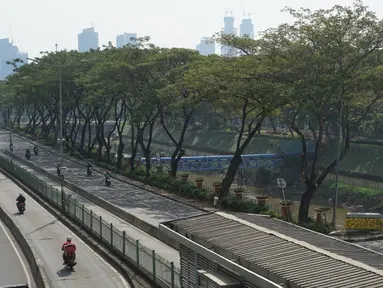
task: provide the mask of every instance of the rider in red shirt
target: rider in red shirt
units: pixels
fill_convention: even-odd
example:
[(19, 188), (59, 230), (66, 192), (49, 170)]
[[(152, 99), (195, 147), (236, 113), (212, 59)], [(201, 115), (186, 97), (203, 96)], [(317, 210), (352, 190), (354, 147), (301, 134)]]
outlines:
[(63, 255), (63, 261), (64, 261), (63, 265), (67, 264), (66, 263), (66, 260), (68, 256), (73, 256), (75, 257), (76, 246), (72, 241), (72, 237), (68, 235), (67, 240), (62, 246), (62, 251), (64, 251)]

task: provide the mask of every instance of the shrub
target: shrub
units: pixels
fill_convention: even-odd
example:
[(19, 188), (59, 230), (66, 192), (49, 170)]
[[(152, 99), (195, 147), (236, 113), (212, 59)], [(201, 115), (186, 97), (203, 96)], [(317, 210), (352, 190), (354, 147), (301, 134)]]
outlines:
[(248, 201), (239, 200), (232, 196), (230, 196), (226, 198), (221, 200), (219, 204), (220, 204), (220, 206), (226, 210), (234, 212), (241, 212), (245, 213), (260, 214), (261, 212), (265, 212), (269, 209), (268, 208), (267, 206), (261, 206), (252, 202)]
[(294, 224), (301, 226), (310, 230), (317, 231), (315, 232), (321, 233), (327, 235), (332, 231), (332, 223), (329, 223), (325, 222), (319, 223), (314, 219), (310, 217), (308, 222), (301, 225), (295, 222)]

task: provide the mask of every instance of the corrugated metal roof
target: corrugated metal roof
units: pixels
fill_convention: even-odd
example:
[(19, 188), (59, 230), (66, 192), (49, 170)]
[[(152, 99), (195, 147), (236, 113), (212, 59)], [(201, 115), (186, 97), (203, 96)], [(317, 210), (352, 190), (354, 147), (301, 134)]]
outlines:
[(301, 240), (328, 251), (366, 264), (375, 268), (383, 270), (383, 255), (344, 241), (343, 241), (307, 230), (295, 225), (292, 225), (283, 221), (267, 217), (262, 217), (258, 215), (239, 213), (241, 214), (233, 214), (240, 218), (260, 226), (266, 227), (271, 230), (277, 231), (282, 234)]
[[(306, 288), (333, 288), (340, 287), (344, 288), (351, 287), (364, 288), (383, 287), (383, 273), (375, 273), (359, 267), (351, 261), (347, 263), (293, 242), (255, 228), (245, 224), (214, 213), (171, 222), (173, 229), (204, 246), (217, 251), (216, 247), (230, 252), (233, 258), (239, 258), (241, 263), (246, 262), (254, 264), (299, 286)], [(336, 249), (335, 239), (327, 238), (329, 248), (336, 254)], [(304, 238), (300, 239), (298, 234), (293, 237), (305, 242)], [(281, 235), (285, 231), (278, 231)], [(270, 224), (269, 229), (273, 229)], [(341, 247), (338, 251), (342, 252)]]

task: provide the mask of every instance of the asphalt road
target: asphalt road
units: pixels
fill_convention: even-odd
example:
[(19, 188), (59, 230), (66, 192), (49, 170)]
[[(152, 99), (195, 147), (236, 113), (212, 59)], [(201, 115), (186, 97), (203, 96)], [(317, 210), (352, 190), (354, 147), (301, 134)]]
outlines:
[[(123, 209), (144, 221), (156, 227), (163, 222), (203, 214), (204, 212), (180, 203), (114, 179), (113, 178), (111, 187), (105, 187), (103, 174), (95, 171), (91, 177), (86, 176), (86, 165), (80, 165), (68, 160), (64, 160), (64, 167), (63, 172), (65, 179), (103, 199)], [(32, 149), (34, 145), (14, 135), (12, 139), (14, 146), (14, 153), (20, 157), (25, 157), (25, 149), (30, 148), (32, 153), (31, 162), (51, 173), (56, 174), (56, 167), (60, 160), (59, 156), (40, 149), (39, 156), (34, 156)], [(9, 141), (9, 134), (3, 133), (0, 136), (0, 147), (3, 149), (8, 149)]]
[(10, 231), (6, 227), (4, 223), (0, 221), (0, 283), (0, 287), (8, 285), (23, 285), (28, 284), (31, 288), (31, 281), (33, 278), (29, 273), (29, 269), (27, 262), (24, 258), (21, 250), (18, 246)]
[[(56, 288), (83, 288), (87, 287), (98, 288), (116, 288), (129, 287), (120, 274), (100, 257), (67, 228), (25, 193), (26, 201), (26, 210), (24, 215), (16, 215), (15, 199), (22, 190), (10, 180), (0, 173), (1, 193), (0, 204), (3, 208), (19, 226), (21, 231), (44, 265), (44, 270), (51, 283), (51, 286)], [(63, 268), (61, 246), (68, 235), (72, 236), (73, 240), (77, 246), (77, 259), (78, 263), (75, 268), (75, 272), (69, 272), (67, 269)], [(1, 254), (0, 262), (3, 262), (3, 254)]]
[[(64, 191), (67, 195), (71, 195), (72, 199), (76, 199), (80, 205), (83, 204), (88, 210), (92, 210), (95, 214), (102, 217), (105, 221), (109, 223), (113, 223), (113, 226), (121, 231), (125, 231), (127, 235), (135, 240), (139, 240), (141, 245), (145, 246), (151, 250), (155, 250), (157, 254), (170, 262), (174, 263), (175, 267), (180, 268), (180, 263), (179, 254), (177, 250), (169, 246), (150, 235), (140, 230), (133, 225), (123, 220), (99, 206), (91, 202), (70, 190), (64, 187)], [(59, 190), (61, 188), (60, 185), (47, 177), (37, 172), (26, 165), (14, 159), (14, 163), (25, 169), (30, 173), (43, 181), (47, 184), (52, 186)]]

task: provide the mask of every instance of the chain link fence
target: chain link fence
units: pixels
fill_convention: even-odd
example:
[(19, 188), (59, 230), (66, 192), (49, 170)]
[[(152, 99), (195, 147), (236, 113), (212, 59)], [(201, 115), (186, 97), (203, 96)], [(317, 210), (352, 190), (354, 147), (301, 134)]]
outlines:
[(107, 222), (91, 210), (87, 209), (83, 204), (79, 204), (76, 199), (71, 199), (68, 194), (61, 195), (61, 191), (47, 184), (43, 181), (16, 164), (10, 159), (0, 155), (0, 167), (18, 179), (30, 188), (37, 192), (40, 196), (58, 208), (63, 210), (71, 219), (76, 221), (83, 228), (97, 238), (101, 242), (120, 255), (126, 262), (136, 266), (141, 272), (145, 274), (162, 287), (167, 288), (177, 288), (181, 287), (180, 280), (180, 270), (174, 266), (174, 262), (170, 262), (158, 255), (155, 251), (143, 246), (139, 241), (128, 236), (125, 231), (121, 231), (114, 227), (112, 223)]

